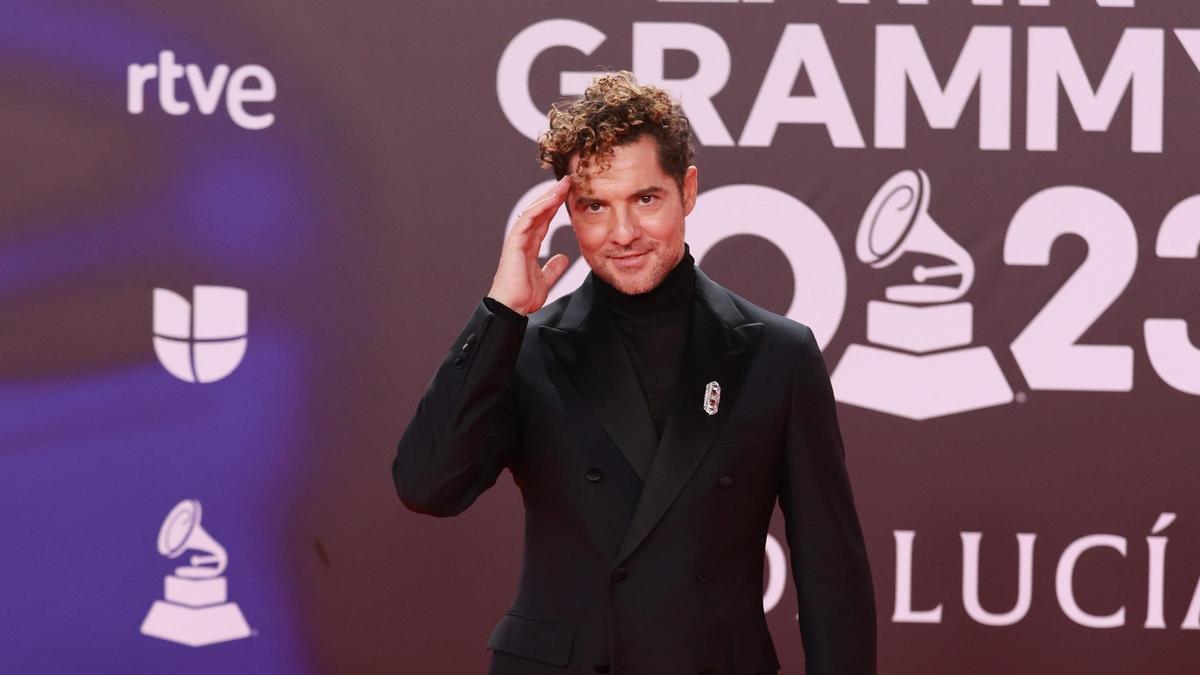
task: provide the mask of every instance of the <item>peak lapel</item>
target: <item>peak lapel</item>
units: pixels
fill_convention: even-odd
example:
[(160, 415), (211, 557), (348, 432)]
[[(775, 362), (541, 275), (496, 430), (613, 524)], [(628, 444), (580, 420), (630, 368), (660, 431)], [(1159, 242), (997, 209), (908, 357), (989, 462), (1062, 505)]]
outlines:
[[(696, 268), (696, 288), (693, 300), (691, 322), (675, 393), (661, 442), (653, 458), (640, 498), (613, 565), (619, 565), (635, 550), (660, 520), (676, 498), (707, 452), (740, 396), (743, 379), (761, 337), (762, 323), (745, 323), (745, 318), (732, 302), (727, 292)], [(720, 398), (715, 415), (706, 413), (704, 405), (709, 382), (719, 383)]]
[(612, 318), (604, 307), (595, 307), (592, 279), (590, 274), (573, 297), (557, 327), (544, 326), (540, 328), (543, 341), (583, 397), (591, 407), (626, 460), (644, 482), (647, 476), (658, 439), (642, 390)]

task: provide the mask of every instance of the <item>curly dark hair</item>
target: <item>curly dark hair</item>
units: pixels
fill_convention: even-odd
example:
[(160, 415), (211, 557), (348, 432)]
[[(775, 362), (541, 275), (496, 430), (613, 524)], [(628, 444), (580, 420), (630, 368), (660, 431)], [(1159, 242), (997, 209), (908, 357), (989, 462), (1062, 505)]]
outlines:
[(539, 136), (539, 159), (543, 167), (551, 167), (557, 180), (568, 173), (570, 157), (576, 152), (580, 154), (575, 176), (582, 176), (594, 160), (598, 163), (597, 171), (610, 167), (614, 147), (635, 141), (644, 134), (651, 134), (657, 141), (659, 162), (664, 172), (673, 177), (682, 194), (684, 176), (693, 159), (694, 151), (691, 141), (691, 125), (678, 103), (662, 88), (638, 83), (634, 74), (626, 69), (600, 75), (590, 83), (582, 96), (552, 105), (548, 112), (549, 128)]

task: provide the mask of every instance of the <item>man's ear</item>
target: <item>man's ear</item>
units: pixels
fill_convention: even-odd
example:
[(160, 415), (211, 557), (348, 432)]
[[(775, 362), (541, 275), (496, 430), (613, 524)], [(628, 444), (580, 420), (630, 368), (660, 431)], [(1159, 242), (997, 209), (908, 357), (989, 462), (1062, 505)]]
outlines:
[(698, 186), (698, 170), (695, 165), (691, 165), (686, 170), (683, 182), (683, 193), (682, 195), (684, 215), (689, 215), (694, 208), (697, 196)]

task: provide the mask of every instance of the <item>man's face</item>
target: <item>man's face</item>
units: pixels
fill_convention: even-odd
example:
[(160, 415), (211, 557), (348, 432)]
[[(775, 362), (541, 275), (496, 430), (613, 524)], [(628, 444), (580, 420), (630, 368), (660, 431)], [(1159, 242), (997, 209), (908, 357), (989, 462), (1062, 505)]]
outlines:
[[(689, 166), (685, 174), (682, 195), (673, 177), (663, 171), (658, 158), (657, 140), (647, 133), (631, 142), (615, 147), (610, 166), (597, 174), (595, 163), (590, 167), (582, 182), (572, 178), (572, 186), (567, 196), (570, 216), (582, 255), (597, 276), (623, 293), (638, 294), (654, 289), (682, 258), (684, 249), (684, 218), (694, 208), (697, 185), (697, 167)], [(569, 171), (573, 176), (579, 159), (578, 152), (570, 158)]]

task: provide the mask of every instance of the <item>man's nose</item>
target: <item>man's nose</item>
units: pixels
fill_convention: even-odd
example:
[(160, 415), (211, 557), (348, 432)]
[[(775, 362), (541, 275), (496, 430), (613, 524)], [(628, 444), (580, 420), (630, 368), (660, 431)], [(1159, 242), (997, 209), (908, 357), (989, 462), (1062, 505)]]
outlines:
[(613, 242), (623, 246), (628, 245), (641, 236), (641, 229), (639, 224), (634, 216), (624, 211), (617, 210), (614, 225), (610, 233), (610, 237)]

